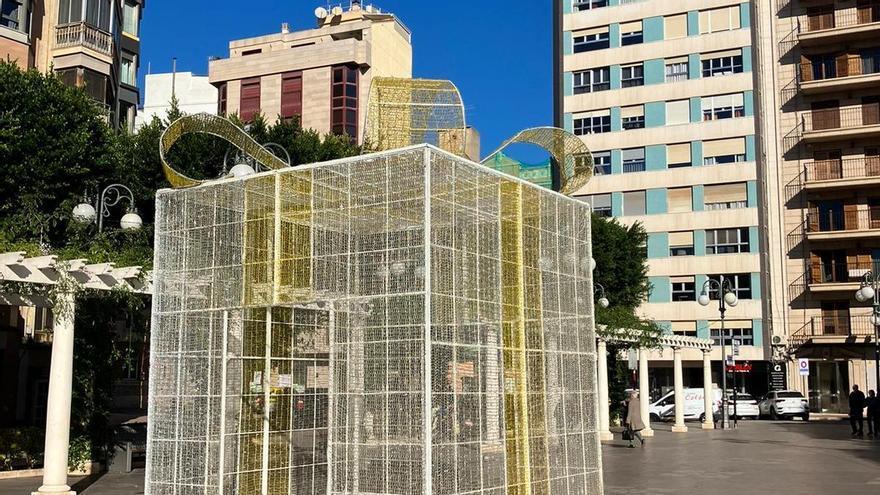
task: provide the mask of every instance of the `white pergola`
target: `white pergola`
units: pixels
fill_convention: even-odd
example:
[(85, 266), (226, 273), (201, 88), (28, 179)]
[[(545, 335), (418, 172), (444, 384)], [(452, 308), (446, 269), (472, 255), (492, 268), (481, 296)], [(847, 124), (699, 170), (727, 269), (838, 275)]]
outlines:
[[(714, 421), (712, 410), (712, 387), (710, 354), (713, 346), (713, 340), (669, 334), (660, 335), (658, 344), (664, 348), (672, 348), (673, 352), (674, 373), (675, 419), (672, 431), (678, 433), (688, 432), (684, 420), (684, 392), (681, 350), (685, 348), (698, 349), (703, 352), (704, 402), (705, 417), (702, 425), (702, 429), (714, 429)], [(597, 338), (597, 379), (599, 410), (599, 430), (601, 440), (613, 440), (613, 435), (610, 430), (609, 391), (608, 383), (607, 342), (622, 342), (633, 343), (638, 342), (636, 330), (628, 332), (602, 332), (605, 336)], [(641, 432), (643, 436), (654, 436), (650, 424), (648, 378), (648, 349), (638, 348), (638, 376), (640, 407), (643, 421), (646, 428)]]
[[(74, 495), (67, 483), (73, 361), (75, 293), (71, 290), (58, 293), (55, 301), (64, 309), (55, 313), (47, 408), (43, 484), (34, 494)], [(91, 264), (83, 259), (60, 261), (53, 255), (34, 257), (27, 257), (25, 252), (0, 252), (0, 281), (67, 287), (66, 282), (77, 288), (104, 290), (120, 289), (145, 294), (151, 294), (150, 274), (142, 271), (141, 266), (117, 267), (112, 263), (101, 263)], [(0, 305), (53, 307), (53, 302), (46, 297), (0, 292)]]

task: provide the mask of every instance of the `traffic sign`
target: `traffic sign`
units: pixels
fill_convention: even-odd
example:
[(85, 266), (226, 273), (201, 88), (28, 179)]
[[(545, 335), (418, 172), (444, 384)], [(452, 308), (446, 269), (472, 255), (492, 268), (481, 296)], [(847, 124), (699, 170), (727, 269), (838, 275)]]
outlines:
[(799, 358), (798, 361), (798, 368), (800, 376), (809, 376), (809, 359)]

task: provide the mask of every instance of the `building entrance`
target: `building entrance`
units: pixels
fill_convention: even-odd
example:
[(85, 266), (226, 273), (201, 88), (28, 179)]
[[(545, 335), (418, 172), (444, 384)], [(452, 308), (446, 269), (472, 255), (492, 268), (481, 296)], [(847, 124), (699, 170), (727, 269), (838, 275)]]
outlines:
[(810, 361), (809, 388), (809, 403), (811, 412), (830, 413), (848, 413), (848, 404), (847, 400), (849, 387), (848, 367), (846, 361)]

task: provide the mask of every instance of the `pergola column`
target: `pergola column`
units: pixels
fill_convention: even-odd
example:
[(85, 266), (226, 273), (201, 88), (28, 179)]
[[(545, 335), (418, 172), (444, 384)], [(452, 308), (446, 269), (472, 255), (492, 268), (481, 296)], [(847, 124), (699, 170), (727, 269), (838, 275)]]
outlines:
[(682, 363), (681, 347), (673, 347), (674, 367), (674, 394), (675, 402), (674, 409), (675, 423), (672, 428), (672, 432), (682, 433), (687, 431), (687, 427), (684, 422), (684, 393)]
[(47, 405), (43, 484), (33, 495), (47, 494), (62, 495), (74, 495), (68, 484), (68, 458), (71, 408), (74, 334), (75, 294), (68, 292), (58, 294), (54, 323)]
[(640, 348), (638, 352), (638, 377), (640, 405), (642, 420), (645, 426), (641, 433), (645, 437), (651, 437), (655, 435), (650, 423), (649, 400), (649, 384), (648, 361), (648, 349)]
[(704, 411), (705, 416), (702, 425), (702, 429), (714, 429), (713, 405), (714, 391), (712, 384), (711, 363), (711, 350), (703, 350), (703, 365), (704, 397)]
[(602, 441), (613, 440), (613, 435), (610, 431), (610, 422), (608, 378), (607, 359), (607, 346), (605, 340), (597, 339), (597, 376), (599, 420), (599, 436)]

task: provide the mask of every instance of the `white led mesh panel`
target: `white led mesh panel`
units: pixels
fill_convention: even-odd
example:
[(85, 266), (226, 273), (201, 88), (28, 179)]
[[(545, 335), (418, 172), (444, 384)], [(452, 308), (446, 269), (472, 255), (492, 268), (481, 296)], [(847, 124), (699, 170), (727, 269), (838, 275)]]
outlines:
[(589, 206), (425, 145), (203, 185), (158, 194), (146, 494), (218, 494), (433, 493), (602, 494), (595, 386), (595, 338), (592, 321)]

